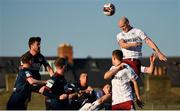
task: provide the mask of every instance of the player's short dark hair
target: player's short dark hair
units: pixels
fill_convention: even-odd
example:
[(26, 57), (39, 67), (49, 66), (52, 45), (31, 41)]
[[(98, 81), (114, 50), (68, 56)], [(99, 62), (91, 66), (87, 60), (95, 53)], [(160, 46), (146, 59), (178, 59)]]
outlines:
[(33, 43), (37, 41), (38, 42), (40, 43), (41, 42), (41, 38), (39, 37), (30, 37), (29, 39), (28, 46), (29, 44), (29, 49), (30, 47)]
[(82, 74), (87, 74), (88, 75), (87, 71), (84, 70), (80, 71), (79, 76), (79, 78), (80, 78)]
[(61, 68), (66, 65), (67, 65), (67, 60), (64, 58), (57, 58), (54, 63), (55, 65), (56, 66), (61, 67)]
[(116, 57), (117, 59), (121, 61), (123, 57), (123, 52), (122, 51), (117, 49), (118, 50), (114, 50), (112, 53), (112, 55)]
[(84, 73), (88, 74), (87, 73), (87, 71), (83, 70), (81, 72), (80, 70), (80, 75)]
[(32, 60), (32, 55), (30, 53), (26, 53), (24, 54), (20, 57), (21, 61), (23, 64), (31, 62), (29, 61)]

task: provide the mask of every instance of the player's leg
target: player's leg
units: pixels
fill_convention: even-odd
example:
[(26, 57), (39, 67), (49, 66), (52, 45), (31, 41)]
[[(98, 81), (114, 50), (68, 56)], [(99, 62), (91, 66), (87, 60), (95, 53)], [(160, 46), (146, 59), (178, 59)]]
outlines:
[(51, 110), (51, 99), (47, 97), (45, 97), (45, 104), (46, 110)]
[(26, 110), (25, 102), (22, 96), (17, 94), (13, 93), (7, 103), (6, 109), (9, 110)]

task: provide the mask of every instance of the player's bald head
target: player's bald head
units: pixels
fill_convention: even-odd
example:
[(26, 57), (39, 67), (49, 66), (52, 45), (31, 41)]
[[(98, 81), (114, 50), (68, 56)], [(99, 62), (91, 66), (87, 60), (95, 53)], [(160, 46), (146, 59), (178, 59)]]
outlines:
[(129, 23), (129, 21), (127, 17), (123, 16), (124, 17), (121, 17), (118, 24), (121, 30), (126, 33), (131, 29), (131, 27)]
[(124, 16), (120, 18), (119, 23), (123, 24), (128, 23), (129, 23), (129, 21), (127, 17)]

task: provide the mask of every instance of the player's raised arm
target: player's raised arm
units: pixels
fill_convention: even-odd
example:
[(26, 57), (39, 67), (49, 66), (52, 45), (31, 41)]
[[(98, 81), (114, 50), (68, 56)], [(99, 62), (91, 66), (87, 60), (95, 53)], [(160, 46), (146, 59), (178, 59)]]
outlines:
[[(111, 67), (111, 69), (104, 74), (104, 79), (106, 79), (104, 80), (109, 79), (115, 75), (119, 70), (123, 69), (123, 64), (118, 65), (116, 68), (115, 66)], [(114, 67), (114, 68), (113, 69), (113, 67)]]
[(155, 60), (157, 55), (156, 54), (152, 54), (149, 59), (150, 61), (150, 65), (148, 67), (142, 66), (141, 67), (141, 72), (143, 73), (152, 74), (155, 66), (154, 65)]
[(42, 63), (50, 75), (51, 77), (54, 73), (54, 72), (52, 68), (51, 67), (48, 62), (42, 54), (43, 61), (42, 59)]
[(167, 58), (166, 57), (160, 50), (157, 46), (150, 38), (146, 37), (145, 39), (145, 43), (150, 47), (156, 52), (158, 56), (161, 61), (167, 61)]
[(51, 65), (49, 65), (47, 66), (46, 67), (47, 70), (49, 73), (51, 77), (54, 73), (53, 69), (49, 66)]

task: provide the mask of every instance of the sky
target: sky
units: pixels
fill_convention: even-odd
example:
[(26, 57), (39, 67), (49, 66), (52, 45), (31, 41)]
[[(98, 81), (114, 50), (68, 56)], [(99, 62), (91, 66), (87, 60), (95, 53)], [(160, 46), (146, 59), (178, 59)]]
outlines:
[[(29, 37), (35, 36), (39, 36), (42, 38), (41, 47), (41, 52), (46, 56), (57, 56), (57, 47), (62, 43), (68, 43), (73, 46), (74, 58), (85, 58), (89, 56), (95, 58), (104, 58), (111, 57), (112, 50), (120, 48), (119, 47), (116, 39), (116, 35), (121, 31), (118, 26), (118, 21), (120, 17), (125, 16), (130, 20), (130, 23), (133, 27), (138, 28), (145, 32), (157, 45), (163, 53), (165, 53), (168, 57), (173, 56), (180, 56), (180, 0), (0, 0), (0, 56), (20, 56), (28, 50), (28, 41)], [(105, 3), (113, 3), (116, 8), (116, 13), (112, 16), (107, 16), (103, 14), (102, 8)], [(143, 51), (143, 56), (147, 56), (151, 55), (152, 51), (144, 42)]]

